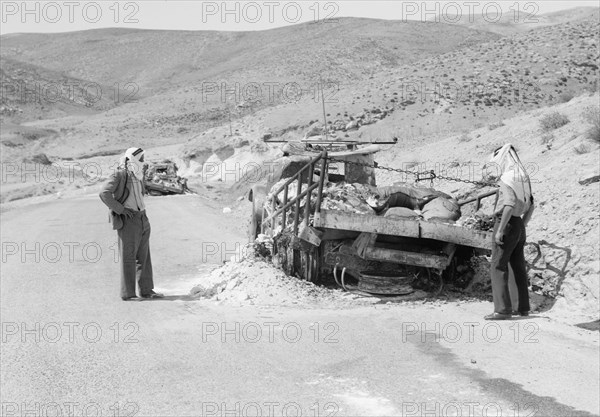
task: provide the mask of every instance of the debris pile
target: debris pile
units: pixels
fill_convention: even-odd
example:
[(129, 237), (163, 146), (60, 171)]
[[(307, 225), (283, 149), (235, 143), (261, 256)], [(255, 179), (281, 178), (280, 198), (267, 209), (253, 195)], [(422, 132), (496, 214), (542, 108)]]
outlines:
[(349, 307), (364, 304), (371, 304), (379, 300), (375, 298), (365, 298), (338, 290), (327, 289), (306, 281), (299, 280), (293, 277), (288, 277), (285, 273), (266, 261), (245, 259), (240, 262), (230, 262), (214, 270), (208, 275), (202, 278), (201, 282), (190, 290), (191, 295), (201, 299), (206, 299), (220, 302), (224, 304), (247, 305), (298, 305), (320, 307), (326, 306)]
[(252, 245), (251, 244), (252, 257), (269, 261), (271, 260), (273, 252), (273, 239), (265, 234), (259, 234)]
[(471, 215), (458, 220), (457, 225), (471, 229), (479, 230), (484, 231), (489, 231), (493, 229), (494, 225), (494, 220), (493, 216), (485, 214), (479, 211)]
[(362, 214), (376, 214), (373, 208), (368, 202), (372, 202), (376, 195), (371, 187), (357, 183), (352, 184), (342, 183), (328, 183), (323, 192), (322, 209), (337, 210)]

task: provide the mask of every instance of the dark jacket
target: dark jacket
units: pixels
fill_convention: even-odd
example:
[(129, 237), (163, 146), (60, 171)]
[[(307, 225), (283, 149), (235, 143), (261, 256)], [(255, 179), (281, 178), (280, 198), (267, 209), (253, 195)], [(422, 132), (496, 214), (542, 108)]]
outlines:
[(109, 222), (111, 222), (114, 230), (120, 230), (123, 226), (123, 222), (122, 215), (125, 209), (123, 205), (129, 195), (129, 188), (127, 187), (128, 177), (127, 169), (117, 169), (115, 173), (112, 174), (100, 193), (100, 198), (109, 209)]

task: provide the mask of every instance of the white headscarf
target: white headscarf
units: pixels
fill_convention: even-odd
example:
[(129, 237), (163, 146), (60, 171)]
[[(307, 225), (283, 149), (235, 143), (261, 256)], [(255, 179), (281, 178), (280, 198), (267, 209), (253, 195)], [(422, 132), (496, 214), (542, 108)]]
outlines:
[(121, 158), (122, 164), (126, 166), (129, 172), (136, 176), (140, 181), (143, 176), (143, 164), (140, 160), (144, 154), (143, 149), (135, 147), (126, 150), (125, 155)]
[(517, 198), (522, 201), (528, 206), (532, 195), (530, 179), (512, 144), (508, 143), (494, 152), (490, 160), (490, 164), (495, 164), (498, 168), (501, 175), (500, 180), (507, 185), (514, 191)]

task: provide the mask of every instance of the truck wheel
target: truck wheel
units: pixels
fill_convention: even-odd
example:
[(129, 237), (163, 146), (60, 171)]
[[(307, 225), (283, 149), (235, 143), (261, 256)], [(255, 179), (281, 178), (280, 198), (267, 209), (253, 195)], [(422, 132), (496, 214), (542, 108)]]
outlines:
[(257, 224), (256, 217), (254, 211), (254, 204), (253, 202), (252, 212), (250, 216), (250, 219), (248, 229), (248, 239), (250, 243), (254, 242), (255, 240), (258, 236), (259, 231), (257, 231)]

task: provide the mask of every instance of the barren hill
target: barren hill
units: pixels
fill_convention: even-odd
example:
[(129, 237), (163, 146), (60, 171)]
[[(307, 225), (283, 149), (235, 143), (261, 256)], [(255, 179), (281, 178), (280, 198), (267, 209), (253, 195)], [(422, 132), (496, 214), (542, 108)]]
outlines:
[[(323, 119), (316, 84), (321, 74), (326, 84), (328, 123), (338, 137), (367, 141), (397, 137), (407, 144), (434, 140), (449, 132), (469, 131), (473, 126), (497, 123), (520, 112), (564, 101), (584, 91), (596, 91), (599, 58), (597, 35), (600, 25), (596, 19), (581, 20), (580, 11), (573, 22), (537, 28), (507, 37), (453, 25), (433, 23), (380, 21), (369, 19), (341, 19), (336, 23), (309, 23), (262, 32), (190, 32), (135, 30), (95, 30), (65, 34), (24, 34), (3, 36), (0, 51), (8, 76), (28, 74), (40, 78), (89, 80), (105, 87), (103, 98), (119, 93), (119, 97), (133, 96), (131, 102), (103, 103), (111, 109), (91, 115), (79, 114), (90, 109), (83, 102), (71, 107), (56, 102), (57, 111), (51, 106), (26, 125), (36, 131), (36, 151), (46, 151), (53, 159), (120, 149), (132, 142), (146, 147), (187, 142), (187, 155), (229, 145), (231, 132), (255, 143), (266, 133), (291, 139), (302, 137), (313, 121)], [(224, 97), (222, 88), (243, 87), (256, 82), (262, 89), (257, 100), (248, 100), (243, 90)], [(281, 90), (287, 81), (298, 84), (302, 91), (299, 96), (285, 97)], [(1, 116), (5, 125), (18, 115), (18, 102), (15, 113)], [(217, 89), (206, 95), (205, 82)], [(267, 83), (275, 83), (274, 95), (270, 93)], [(44, 138), (43, 131), (54, 132)]]
[(272, 30), (251, 32), (179, 31), (104, 29), (58, 34), (23, 34), (2, 38), (1, 55), (23, 62), (42, 66), (71, 76), (95, 81), (106, 85), (131, 81), (137, 83), (143, 96), (181, 86), (192, 86), (207, 81), (216, 81), (222, 78), (239, 81), (286, 80), (301, 82), (319, 72), (328, 71), (328, 76), (338, 79), (360, 79), (363, 75), (420, 58), (449, 51), (466, 44), (493, 39), (498, 35), (445, 25), (424, 25), (414, 21), (407, 23), (355, 18), (344, 18), (334, 22), (306, 23)]
[(115, 107), (115, 102), (106, 94), (108, 88), (87, 80), (73, 78), (62, 73), (32, 64), (23, 63), (7, 57), (2, 57), (0, 64), (0, 83), (2, 83), (2, 94), (0, 98), (0, 116), (16, 122), (24, 122), (39, 119), (53, 119), (75, 114), (90, 115)]
[(538, 6), (534, 3), (530, 3), (520, 4), (516, 3), (511, 6), (510, 10), (506, 11), (501, 15), (497, 17), (492, 11), (488, 17), (478, 13), (455, 15), (445, 15), (441, 14), (437, 19), (443, 23), (456, 24), (474, 29), (496, 33), (505, 36), (510, 36), (517, 33), (521, 33), (532, 29), (583, 20), (598, 20), (600, 10), (596, 7), (579, 7), (540, 15)]
[[(585, 91), (597, 91), (600, 59), (597, 40), (600, 24), (592, 19), (578, 22), (540, 28), (489, 42), (480, 43), (378, 73), (362, 83), (345, 83), (327, 102), (329, 130), (339, 138), (367, 141), (374, 141), (396, 137), (407, 146), (436, 141), (452, 132), (468, 132), (474, 127), (501, 124), (502, 120), (525, 111), (567, 101)], [(305, 96), (300, 102), (282, 105), (256, 113), (256, 117), (234, 124), (240, 135), (249, 139), (258, 139), (261, 134), (270, 132), (273, 136), (288, 139), (301, 139), (315, 120), (322, 120), (321, 103)], [(187, 146), (189, 155), (207, 146), (222, 146), (229, 129), (226, 127), (199, 133)]]

